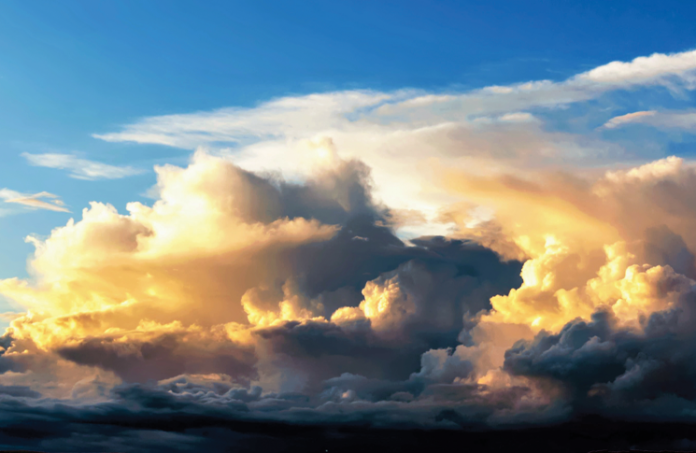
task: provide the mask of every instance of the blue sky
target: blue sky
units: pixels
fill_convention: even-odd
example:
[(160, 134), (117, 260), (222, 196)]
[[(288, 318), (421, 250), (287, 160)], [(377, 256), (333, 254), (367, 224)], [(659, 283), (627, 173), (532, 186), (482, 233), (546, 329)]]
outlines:
[[(0, 187), (24, 194), (47, 192), (60, 196), (71, 213), (2, 204), (13, 212), (0, 217), (0, 277), (23, 276), (32, 245), (23, 242), (28, 233), (44, 237), (94, 200), (112, 203), (121, 211), (128, 201), (152, 202), (144, 194), (156, 179), (151, 166), (165, 162), (184, 165), (193, 150), (149, 143), (107, 142), (91, 135), (111, 133), (147, 117), (212, 110), (225, 107), (251, 107), (280, 96), (369, 88), (383, 93), (411, 87), (429, 92), (463, 92), (480, 87), (546, 79), (560, 81), (611, 61), (629, 61), (636, 57), (689, 50), (696, 46), (696, 30), (692, 23), (696, 7), (692, 2), (593, 1), (461, 2), (379, 1), (330, 2), (320, 1), (285, 2), (273, 1), (233, 2), (155, 1), (67, 1), (8, 1), (0, 3), (0, 149), (4, 160), (0, 170)], [(539, 113), (548, 130), (591, 131), (613, 115), (660, 106), (681, 110), (694, 105), (690, 95), (640, 88), (610, 94), (560, 110)], [(136, 175), (115, 179), (74, 179), (69, 171), (30, 165), (24, 154), (57, 154), (140, 170)], [(602, 139), (612, 142), (640, 139), (655, 144), (656, 153), (689, 155), (693, 150), (689, 134), (663, 132), (645, 127), (628, 138), (621, 130), (607, 131)]]

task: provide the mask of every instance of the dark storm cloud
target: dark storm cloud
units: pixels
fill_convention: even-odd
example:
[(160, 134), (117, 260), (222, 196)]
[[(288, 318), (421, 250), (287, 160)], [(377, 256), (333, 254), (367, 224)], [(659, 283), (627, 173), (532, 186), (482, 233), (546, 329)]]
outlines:
[(82, 365), (96, 366), (113, 372), (126, 381), (131, 382), (142, 382), (152, 379), (159, 380), (186, 373), (224, 373), (242, 381), (252, 378), (255, 374), (253, 367), (255, 359), (253, 352), (230, 344), (221, 344), (210, 351), (200, 351), (188, 349), (183, 335), (166, 334), (149, 341), (133, 340), (126, 344), (107, 338), (96, 338), (86, 339), (77, 344), (58, 349), (57, 353), (64, 358)]
[[(289, 250), (279, 257), (275, 264), (290, 270), (302, 296), (320, 301), (327, 319), (338, 307), (357, 306), (364, 297), (360, 292), (369, 280), (397, 278), (401, 290), (416, 306), (416, 314), (402, 325), (399, 342), (388, 341), (376, 335), (367, 320), (344, 326), (327, 323), (289, 323), (256, 331), (260, 345), (275, 362), (308, 375), (308, 384), (319, 390), (322, 381), (347, 372), (373, 379), (404, 380), (421, 369), (421, 355), (429, 349), (455, 347), (465, 316), (490, 307), (489, 298), (519, 285), (521, 262), (503, 262), (495, 253), (472, 242), (432, 237), (413, 240), (413, 246), (407, 246), (383, 225), (389, 215), (388, 211), (376, 205), (371, 198), (369, 168), (357, 161), (345, 161), (301, 185), (262, 177), (235, 167), (229, 167), (226, 180), (234, 189), (234, 197), (224, 209), (235, 209), (238, 216), (248, 221), (270, 222), (285, 217), (315, 218), (325, 223), (341, 225), (338, 233), (329, 240), (307, 244)], [(56, 349), (60, 356), (79, 364), (99, 367), (113, 372), (127, 382), (144, 382), (150, 379), (164, 379), (186, 373), (225, 373), (242, 382), (254, 378), (257, 359), (254, 352), (227, 345), (212, 346), (204, 350), (189, 350), (181, 335), (167, 333), (144, 340), (133, 338), (124, 343), (108, 337), (90, 338)], [(275, 281), (279, 289), (286, 281)]]
[[(595, 313), (592, 322), (577, 321), (567, 324), (557, 335), (539, 334), (532, 343), (520, 342), (514, 347), (506, 352), (504, 369), (516, 375), (553, 378), (584, 395), (594, 383), (611, 381), (623, 373), (625, 362), (631, 352), (635, 355), (640, 351), (639, 347), (635, 347), (633, 351), (621, 350), (615, 342), (622, 340), (614, 336), (610, 324), (610, 315), (606, 313)], [(628, 341), (622, 344), (628, 345)]]
[[(382, 265), (393, 258), (402, 259), (410, 257), (393, 271), (384, 273), (377, 282), (387, 279), (396, 279), (401, 292), (415, 306), (413, 315), (394, 328), (399, 330), (392, 339), (376, 333), (367, 319), (340, 325), (320, 322), (291, 322), (257, 331), (260, 347), (270, 352), (287, 367), (307, 375), (309, 386), (346, 372), (376, 379), (403, 380), (421, 369), (421, 355), (430, 349), (455, 347), (465, 322), (465, 316), (490, 307), (489, 300), (492, 295), (504, 293), (518, 283), (520, 263), (504, 263), (492, 252), (472, 243), (434, 238), (425, 238), (417, 241), (417, 247), (401, 247), (397, 254), (373, 255), (372, 265)], [(472, 368), (469, 363), (444, 374), (451, 379), (468, 375)], [(331, 296), (321, 300), (330, 307)], [(340, 302), (344, 307), (347, 303), (343, 297)], [(330, 254), (334, 261), (339, 261), (334, 254)], [(362, 296), (352, 304), (360, 303)]]
[(0, 385), (0, 395), (15, 397), (34, 398), (40, 398), (41, 394), (33, 390), (28, 386), (11, 385)]
[[(307, 323), (289, 322), (284, 325), (261, 330), (256, 333), (262, 347), (283, 359), (293, 368), (303, 369), (314, 383), (348, 372), (375, 378), (404, 379), (420, 369), (421, 354), (430, 349), (456, 346), (458, 336), (464, 325), (463, 317), (467, 312), (473, 313), (488, 307), (488, 299), (493, 295), (507, 292), (519, 279), (519, 262), (502, 263), (494, 253), (475, 244), (438, 238), (418, 239), (416, 248), (401, 246), (396, 256), (398, 260), (419, 256), (404, 263), (389, 275), (398, 275), (402, 290), (416, 302), (417, 314), (402, 327), (406, 335), (397, 343), (378, 338), (366, 320), (349, 326), (340, 326), (330, 323)], [(97, 366), (112, 371), (128, 382), (144, 382), (150, 379), (164, 379), (184, 373), (224, 373), (243, 381), (254, 377), (254, 353), (231, 345), (220, 345), (208, 352), (190, 351), (178, 334), (167, 334), (145, 341), (133, 339), (127, 345), (108, 338), (85, 339), (77, 344), (60, 348), (57, 352), (64, 358), (83, 365)], [(323, 300), (328, 307), (333, 302), (338, 306), (348, 305), (341, 295), (342, 287), (336, 291), (323, 293)], [(378, 255), (374, 261), (385, 267), (385, 262), (391, 264), (388, 258), (380, 264)], [(371, 276), (362, 276), (362, 284)]]
[(651, 228), (646, 231), (646, 238), (644, 244), (646, 262), (655, 265), (669, 265), (678, 273), (691, 278), (696, 278), (696, 270), (695, 257), (689, 250), (683, 238), (665, 226), (660, 227)]
[(424, 383), (418, 380), (396, 381), (391, 381), (379, 379), (369, 379), (363, 376), (345, 373), (340, 376), (328, 379), (324, 383), (325, 389), (320, 395), (321, 399), (333, 400), (345, 398), (359, 399), (373, 402), (386, 400), (405, 401), (409, 401), (421, 393), (425, 387)]
[(0, 337), (0, 374), (10, 371), (21, 372), (25, 369), (24, 365), (10, 358), (5, 356), (5, 351), (12, 345), (13, 341), (12, 335), (6, 334)]
[[(288, 252), (283, 258), (294, 271), (294, 277), (299, 281), (301, 289), (308, 297), (320, 297), (329, 316), (337, 307), (357, 305), (361, 299), (360, 292), (366, 283), (410, 260), (417, 259), (436, 272), (448, 273), (439, 280), (467, 276), (479, 278), (478, 284), (485, 287), (470, 308), (481, 309), (487, 306), (490, 296), (507, 291), (521, 282), (519, 275), (521, 263), (515, 262), (503, 263), (495, 253), (476, 244), (436, 237), (412, 240), (415, 247), (407, 247), (386, 225), (390, 215), (388, 208), (377, 205), (372, 199), (369, 167), (359, 161), (343, 161), (335, 169), (327, 170), (302, 185), (280, 182), (278, 186), (282, 216), (312, 218), (328, 224), (341, 225), (340, 231), (330, 240), (308, 244)], [(451, 287), (441, 292), (453, 291)]]
[(339, 375), (344, 372), (385, 379), (404, 379), (419, 368), (420, 355), (428, 349), (427, 345), (386, 343), (375, 336), (367, 323), (347, 328), (330, 323), (304, 323), (290, 322), (283, 325), (258, 331), (259, 347), (269, 351), (278, 363), (286, 367), (309, 375), (309, 386), (318, 385), (320, 381)]
[(381, 209), (375, 205), (372, 199), (370, 183), (370, 167), (359, 161), (351, 160), (338, 163), (337, 168), (325, 170), (314, 178), (301, 185), (282, 182), (279, 185), (283, 215), (290, 217), (316, 218), (324, 223), (333, 224), (345, 224), (350, 217), (365, 215), (382, 218)]
[[(430, 291), (434, 297), (441, 299), (448, 294), (460, 303), (462, 294), (467, 293), (471, 297), (467, 302), (469, 310), (476, 311), (489, 307), (489, 297), (504, 293), (521, 283), (520, 273), (521, 263), (515, 261), (503, 263), (497, 254), (472, 242), (446, 239), (441, 237), (431, 237), (412, 240), (413, 246), (407, 246), (387, 228), (376, 225), (373, 217), (363, 215), (350, 218), (335, 237), (328, 241), (305, 245), (288, 255), (289, 262), (294, 268), (302, 289), (311, 297), (321, 297), (322, 293), (341, 289), (350, 290), (342, 300), (326, 300), (327, 313), (341, 306), (357, 306), (361, 299), (360, 292), (366, 283), (410, 260), (418, 260), (433, 276), (433, 282), (423, 281), (431, 287), (417, 290), (423, 292)], [(472, 289), (475, 283), (480, 287), (477, 293)], [(357, 236), (367, 240), (353, 240)], [(440, 287), (439, 283), (445, 283), (445, 287)]]
[[(201, 392), (186, 394), (173, 394), (161, 388), (136, 384), (113, 389), (113, 401), (87, 406), (70, 406), (47, 400), (39, 405), (30, 405), (21, 400), (0, 399), (0, 448), (81, 452), (107, 451), (138, 452), (203, 451), (209, 452), (308, 451), (353, 452), (357, 450), (378, 451), (421, 452), (436, 445), (443, 451), (458, 451), (464, 444), (470, 451), (493, 452), (559, 452), (580, 453), (600, 449), (658, 448), (688, 449), (694, 445), (692, 425), (688, 424), (650, 424), (626, 423), (597, 418), (585, 417), (567, 423), (533, 427), (510, 426), (489, 430), (476, 421), (482, 412), (466, 412), (447, 409), (428, 412), (428, 417), (442, 426), (423, 429), (393, 412), (391, 424), (385, 424), (384, 413), (348, 413), (338, 416), (319, 411), (314, 418), (306, 412), (298, 413), (295, 421), (280, 421), (255, 415), (246, 404), (217, 394), (217, 402), (206, 401)], [(473, 389), (464, 387), (455, 390), (463, 396)], [(455, 395), (439, 392), (451, 400)]]
[(551, 380), (563, 386), (568, 392), (567, 398), (576, 410), (618, 416), (631, 419), (649, 419), (676, 420), (691, 419), (696, 407), (696, 361), (696, 295), (691, 291), (682, 296), (677, 306), (671, 309), (654, 313), (644, 320), (642, 332), (619, 327), (609, 313), (595, 313), (591, 322), (575, 321), (565, 326), (559, 334), (553, 335), (542, 332), (531, 342), (520, 342), (506, 353), (504, 368), (512, 374)]

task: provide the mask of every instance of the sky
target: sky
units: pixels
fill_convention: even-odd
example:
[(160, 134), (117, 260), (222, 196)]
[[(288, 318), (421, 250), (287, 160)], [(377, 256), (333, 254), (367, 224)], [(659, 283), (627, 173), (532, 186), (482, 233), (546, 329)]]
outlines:
[[(130, 1), (10, 1), (0, 3), (0, 357), (0, 448), (28, 448), (46, 451), (223, 451), (231, 445), (239, 451), (349, 449), (367, 442), (402, 449), (429, 444), (433, 432), (492, 451), (527, 440), (539, 451), (556, 451), (568, 432), (581, 437), (573, 452), (606, 447), (598, 436), (582, 436), (612, 421), (611, 448), (654, 447), (693, 451), (696, 440), (686, 429), (696, 414), (694, 314), (696, 310), (696, 30), (691, 24), (696, 5), (689, 2), (442, 1), (256, 2)], [(654, 437), (636, 437), (637, 425), (655, 431)], [(491, 433), (510, 432), (507, 445)]]

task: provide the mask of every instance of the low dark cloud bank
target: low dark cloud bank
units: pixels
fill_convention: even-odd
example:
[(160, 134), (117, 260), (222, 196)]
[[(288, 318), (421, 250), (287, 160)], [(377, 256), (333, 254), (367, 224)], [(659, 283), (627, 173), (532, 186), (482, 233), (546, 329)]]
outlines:
[[(57, 403), (31, 408), (26, 402), (1, 400), (0, 405), (4, 421), (0, 433), (0, 445), (5, 449), (29, 449), (46, 452), (143, 451), (161, 452), (178, 451), (241, 452), (270, 451), (288, 452), (307, 451), (352, 452), (356, 450), (414, 452), (432, 449), (448, 452), (460, 451), (464, 446), (468, 451), (485, 452), (556, 452), (583, 453), (592, 450), (663, 450), (690, 451), (696, 447), (692, 423), (632, 423), (591, 416), (579, 417), (567, 422), (545, 426), (508, 426), (493, 430), (462, 419), (460, 426), (443, 429), (415, 429), (407, 424), (399, 428), (372, 427), (368, 417), (346, 421), (322, 420), (300, 423), (257, 420), (239, 399), (216, 406), (189, 399), (181, 400), (161, 390), (136, 386), (125, 386), (114, 390), (115, 401), (87, 407), (68, 407)], [(439, 416), (442, 420), (456, 418), (444, 411)]]

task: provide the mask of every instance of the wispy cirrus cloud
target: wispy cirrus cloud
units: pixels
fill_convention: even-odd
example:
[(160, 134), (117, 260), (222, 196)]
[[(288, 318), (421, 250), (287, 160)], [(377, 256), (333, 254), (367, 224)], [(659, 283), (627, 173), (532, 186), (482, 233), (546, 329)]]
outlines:
[(188, 149), (194, 149), (201, 144), (218, 142), (227, 143), (236, 143), (253, 139), (264, 138), (302, 136), (332, 128), (346, 121), (346, 116), (371, 108), (384, 102), (408, 98), (407, 93), (385, 93), (366, 90), (315, 94), (298, 97), (286, 97), (270, 101), (251, 109), (246, 109), (231, 107), (208, 112), (169, 115), (146, 118), (139, 122), (125, 127), (121, 132), (102, 134), (93, 134), (95, 138), (111, 142), (152, 143)]
[(630, 124), (643, 124), (662, 129), (667, 129), (696, 130), (696, 111), (692, 110), (678, 111), (658, 111), (653, 110), (649, 111), (641, 111), (615, 117), (611, 119), (601, 127), (611, 129)]
[(436, 94), (415, 90), (401, 90), (388, 93), (373, 91), (346, 91), (276, 99), (252, 108), (225, 108), (212, 111), (149, 117), (123, 127), (121, 131), (93, 135), (97, 138), (111, 142), (151, 143), (190, 149), (209, 143), (237, 143), (255, 138), (264, 139), (279, 137), (293, 138), (315, 134), (327, 130), (373, 127), (389, 125), (411, 129), (431, 126), (447, 122), (466, 123), (482, 117), (504, 117), (508, 114), (529, 115), (525, 109), (554, 108), (595, 99), (607, 92), (643, 87), (660, 86), (675, 91), (696, 89), (696, 50), (671, 54), (654, 54), (625, 62), (615, 61), (578, 74), (563, 81), (539, 80), (503, 86), (491, 86), (459, 93)]
[(650, 111), (640, 111), (627, 114), (615, 117), (606, 122), (602, 127), (606, 129), (613, 129), (622, 126), (626, 124), (635, 123), (642, 123), (649, 120), (650, 117), (654, 117), (657, 112), (652, 110)]
[(109, 179), (118, 179), (143, 173), (144, 170), (128, 166), (116, 166), (80, 158), (74, 155), (53, 153), (37, 154), (23, 153), (22, 156), (26, 158), (31, 165), (57, 169), (68, 170), (72, 178), (86, 180)]
[(0, 198), (6, 203), (14, 203), (34, 208), (43, 209), (60, 212), (70, 212), (64, 205), (62, 201), (58, 196), (45, 191), (34, 194), (24, 194), (8, 189), (4, 188), (0, 190)]

